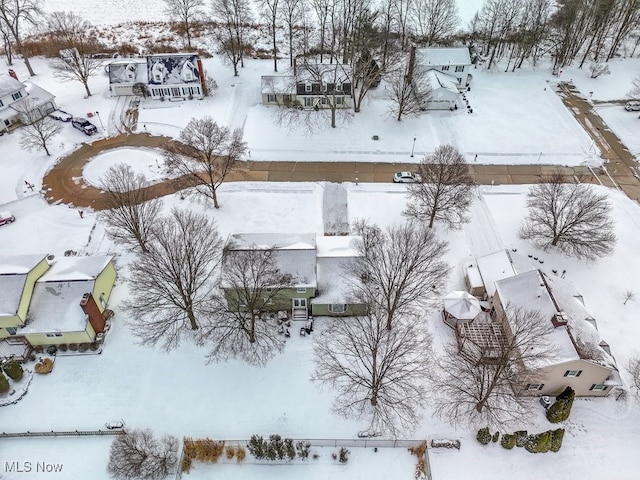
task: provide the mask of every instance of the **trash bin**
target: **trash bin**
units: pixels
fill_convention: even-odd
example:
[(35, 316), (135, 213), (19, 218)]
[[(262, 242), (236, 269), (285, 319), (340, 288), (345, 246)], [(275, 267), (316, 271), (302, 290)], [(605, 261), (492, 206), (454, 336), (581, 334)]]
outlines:
[(541, 405), (546, 409), (551, 405), (551, 401), (549, 396), (541, 396), (539, 400)]

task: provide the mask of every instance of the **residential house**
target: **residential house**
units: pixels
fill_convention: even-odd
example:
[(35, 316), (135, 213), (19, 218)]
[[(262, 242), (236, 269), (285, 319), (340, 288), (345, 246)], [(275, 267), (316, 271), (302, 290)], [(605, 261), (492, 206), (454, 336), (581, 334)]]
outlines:
[(620, 385), (620, 376), (608, 344), (600, 337), (596, 321), (586, 308), (584, 300), (572, 283), (556, 275), (549, 275), (534, 267), (527, 258), (507, 249), (477, 258), (475, 264), (471, 263), (465, 267), (465, 279), (470, 292), (490, 300), (490, 310), (488, 314), (483, 313), (471, 322), (457, 326), (456, 333), (460, 344), (468, 339), (486, 348), (489, 357), (493, 348), (498, 349), (502, 338), (511, 334), (509, 313), (513, 307), (539, 312), (549, 333), (543, 339), (553, 351), (553, 355), (523, 363), (522, 369), (514, 383), (514, 391), (521, 395), (557, 395), (569, 386), (575, 390), (577, 396), (607, 396), (614, 386)]
[(291, 105), (306, 109), (329, 108), (333, 105), (337, 109), (353, 108), (352, 73), (350, 65), (320, 63), (316, 64), (306, 63), (295, 67), (293, 74), (278, 76), (263, 76), (261, 80), (262, 103), (266, 105)]
[(351, 316), (364, 314), (367, 310), (367, 306), (352, 299), (351, 292), (353, 285), (348, 274), (349, 267), (354, 262), (358, 261), (359, 257), (356, 247), (360, 237), (354, 236), (320, 236), (316, 238), (317, 246), (316, 262), (317, 276), (317, 295), (311, 299), (311, 311), (314, 316)]
[(469, 49), (465, 47), (461, 48), (442, 48), (433, 47), (416, 49), (415, 54), (415, 62), (427, 70), (435, 70), (449, 75), (454, 78), (458, 90), (466, 90), (469, 86), (473, 78), (470, 72), (472, 63), (470, 58)]
[(105, 70), (109, 78), (109, 87), (113, 95), (119, 96), (122, 95), (134, 95), (133, 86), (141, 84), (146, 87), (148, 83), (147, 70), (147, 63), (145, 59), (138, 59), (132, 58), (130, 59), (118, 59), (113, 61), (105, 66)]
[(93, 343), (105, 329), (104, 313), (116, 279), (116, 273), (111, 256), (64, 257), (57, 259), (42, 255), (21, 255), (10, 257), (0, 257), (0, 333), (0, 337), (9, 345), (30, 346)]
[(426, 110), (451, 110), (458, 109), (460, 102), (460, 93), (458, 89), (457, 79), (453, 76), (431, 68), (426, 74), (432, 89), (429, 99), (426, 106)]
[(56, 109), (54, 95), (43, 89), (30, 81), (20, 82), (17, 77), (14, 71), (10, 69), (9, 74), (0, 74), (0, 132), (8, 130), (19, 125), (27, 120), (24, 114), (27, 108), (30, 113), (34, 112), (41, 118)]

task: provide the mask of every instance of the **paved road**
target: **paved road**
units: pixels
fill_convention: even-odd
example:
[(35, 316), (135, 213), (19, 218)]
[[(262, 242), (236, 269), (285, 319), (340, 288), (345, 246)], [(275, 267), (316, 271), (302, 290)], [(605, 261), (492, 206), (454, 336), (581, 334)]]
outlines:
[[(554, 165), (492, 165), (472, 164), (470, 169), (476, 183), (485, 185), (514, 184), (532, 184), (559, 170), (569, 179), (602, 184), (609, 187), (619, 187), (631, 198), (640, 200), (640, 181), (635, 175), (636, 162), (633, 156), (593, 109), (591, 104), (569, 83), (558, 83), (557, 91), (566, 105), (603, 153), (606, 164), (606, 171), (599, 169), (591, 170), (587, 167), (561, 167)], [(388, 182), (395, 171), (415, 169), (415, 163), (335, 162), (272, 162), (248, 161), (236, 172), (228, 177), (228, 181), (280, 181)], [(102, 151), (126, 146), (158, 148), (171, 139), (161, 136), (153, 136), (146, 134), (122, 134), (87, 144), (61, 160), (44, 178), (43, 185), (49, 203), (59, 202), (80, 207), (90, 207), (98, 210), (103, 208), (101, 190), (84, 183), (82, 176), (82, 168), (87, 161)], [(162, 196), (176, 192), (186, 187), (185, 179), (178, 178), (148, 187), (154, 196)]]

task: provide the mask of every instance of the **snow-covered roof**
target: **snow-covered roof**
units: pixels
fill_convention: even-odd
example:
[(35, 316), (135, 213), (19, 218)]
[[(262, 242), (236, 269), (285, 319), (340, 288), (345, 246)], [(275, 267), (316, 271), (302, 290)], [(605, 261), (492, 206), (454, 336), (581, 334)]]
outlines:
[(121, 59), (115, 60), (109, 63), (106, 68), (109, 77), (109, 81), (111, 84), (144, 83), (148, 83), (148, 76), (146, 59), (130, 58), (128, 59)]
[(0, 74), (0, 98), (16, 92), (25, 87), (23, 83), (7, 74)]
[(535, 365), (527, 365), (531, 367), (542, 367), (574, 360), (579, 360), (580, 358), (565, 328), (554, 328), (552, 321), (553, 316), (558, 312), (549, 293), (539, 270), (533, 270), (496, 281), (495, 285), (503, 306), (514, 308), (518, 307), (539, 312), (543, 321), (547, 322), (548, 330), (547, 340), (553, 344), (554, 355), (543, 362), (536, 359)]
[(359, 256), (357, 249), (357, 244), (361, 238), (360, 236), (320, 236), (316, 237), (317, 253), (317, 257), (354, 257)]
[(332, 83), (337, 82), (341, 83), (350, 82), (352, 70), (350, 65), (331, 63), (312, 63), (308, 64), (298, 64), (296, 73), (297, 81), (301, 82), (310, 81), (308, 82), (320, 80), (321, 78), (323, 83)]
[[(50, 101), (55, 98), (55, 95), (29, 80), (24, 82), (28, 94), (28, 98), (32, 101), (35, 106), (39, 106), (44, 104)], [(11, 105), (14, 106), (20, 102), (17, 102)]]
[(294, 76), (261, 76), (261, 94), (294, 94), (296, 91), (296, 82)]
[(312, 304), (344, 304), (348, 303), (348, 296), (351, 285), (347, 276), (345, 270), (354, 257), (350, 256), (338, 256), (334, 257), (329, 256), (317, 258), (317, 273), (318, 295), (310, 300)]
[(85, 256), (81, 257), (59, 257), (54, 260), (51, 267), (37, 282), (66, 281), (85, 280), (94, 280), (106, 267), (113, 258), (112, 256)]
[(47, 256), (43, 255), (17, 255), (15, 256), (0, 256), (0, 316), (7, 315), (15, 315), (18, 309), (20, 301), (25, 285), (28, 273)]
[(316, 250), (316, 235), (312, 233), (291, 234), (271, 233), (244, 233), (242, 234), (234, 234), (230, 235), (225, 246), (225, 250), (256, 250), (260, 249), (264, 250), (273, 248), (277, 250)]
[(435, 90), (439, 88), (443, 88), (452, 92), (458, 95), (459, 91), (457, 86), (458, 82), (456, 77), (439, 71), (434, 69), (429, 69), (427, 72), (427, 77), (433, 90)]
[(535, 269), (528, 258), (513, 252), (506, 250), (502, 250), (490, 254), (479, 257), (475, 260), (487, 293), (490, 298), (496, 291), (495, 283), (500, 280)]
[(44, 254), (30, 254), (28, 255), (22, 255), (0, 256), (0, 275), (9, 274), (25, 274), (29, 272), (48, 255)]
[(416, 60), (419, 64), (427, 66), (454, 65), (472, 65), (468, 48), (422, 48), (416, 50)]
[(80, 305), (83, 295), (93, 290), (94, 280), (88, 280), (36, 282), (30, 305), (28, 314), (30, 321), (24, 328), (20, 329), (20, 334), (31, 333), (40, 333), (73, 332), (82, 331), (86, 329), (87, 316)]

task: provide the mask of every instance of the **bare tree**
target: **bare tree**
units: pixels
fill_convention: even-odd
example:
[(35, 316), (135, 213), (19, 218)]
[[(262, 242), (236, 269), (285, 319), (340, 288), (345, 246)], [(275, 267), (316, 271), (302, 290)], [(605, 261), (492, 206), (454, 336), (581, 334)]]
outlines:
[(290, 66), (293, 67), (294, 59), (294, 37), (299, 25), (304, 22), (304, 20), (307, 15), (307, 5), (305, 1), (301, 0), (282, 0), (282, 3), (280, 11), (280, 16), (286, 26), (288, 43)]
[(235, 244), (231, 243), (225, 247), (222, 264), (221, 283), (222, 293), (218, 295), (214, 304), (215, 312), (210, 322), (203, 327), (202, 338), (212, 347), (208, 357), (209, 361), (227, 360), (231, 358), (239, 358), (253, 365), (263, 365), (272, 357), (284, 348), (284, 332), (277, 324), (276, 316), (267, 313), (290, 308), (291, 304), (290, 298), (283, 295), (283, 290), (292, 286), (292, 275), (281, 272), (276, 260), (277, 254), (273, 248), (264, 248), (253, 245), (247, 249), (238, 249)]
[(136, 174), (128, 164), (118, 163), (107, 170), (100, 180), (100, 187), (103, 193), (102, 198), (106, 209), (98, 213), (98, 217), (107, 227), (107, 234), (114, 240), (139, 247), (143, 253), (148, 253), (147, 245), (150, 240), (154, 223), (159, 217), (162, 206), (162, 200), (152, 197), (149, 188), (149, 183), (144, 175), (140, 173)]
[(632, 87), (628, 94), (631, 98), (640, 98), (640, 75), (637, 75), (632, 81)]
[(13, 50), (11, 40), (11, 35), (9, 30), (6, 24), (5, 24), (0, 17), (0, 36), (2, 39), (3, 51), (5, 55), (8, 66), (13, 66)]
[(418, 168), (419, 182), (409, 185), (409, 201), (403, 214), (410, 218), (429, 223), (427, 227), (432, 228), (436, 220), (444, 222), (450, 228), (455, 228), (468, 221), (467, 212), (472, 202), (472, 191), (474, 183), (467, 164), (462, 154), (454, 147), (450, 145), (440, 145), (433, 154), (425, 156)]
[(410, 222), (397, 226), (393, 226), (384, 231), (376, 225), (361, 220), (356, 222), (353, 229), (355, 234), (361, 237), (356, 249), (360, 257), (350, 264), (346, 273), (351, 277), (352, 293), (361, 303), (369, 305), (384, 314), (387, 329), (392, 329), (396, 318), (412, 312), (413, 308), (426, 305), (438, 295), (438, 291), (448, 280), (448, 265), (441, 259), (447, 250), (446, 243), (438, 240), (432, 230), (416, 223)]
[(61, 58), (51, 62), (54, 75), (61, 80), (78, 81), (82, 83), (85, 89), (87, 97), (92, 95), (88, 84), (89, 78), (102, 69), (102, 61), (93, 55), (99, 50), (99, 46), (95, 38), (90, 32), (92, 25), (81, 17), (71, 12), (53, 12), (48, 19), (49, 34), (54, 43), (60, 50)]
[(278, 72), (277, 65), (277, 41), (276, 36), (278, 24), (279, 15), (278, 8), (279, 4), (279, 0), (263, 0), (262, 5), (265, 14), (268, 19), (269, 23), (269, 27), (271, 35), (272, 45), (272, 51), (274, 67), (274, 72)]
[(186, 45), (189, 49), (193, 48), (191, 43), (193, 26), (204, 14), (205, 0), (165, 0), (167, 14), (172, 18), (177, 19), (181, 33), (186, 37)]
[(170, 475), (174, 474), (177, 467), (179, 442), (175, 436), (166, 435), (157, 439), (150, 430), (140, 430), (136, 429), (116, 436), (112, 442), (107, 470), (110, 476), (119, 480), (158, 480), (166, 478)]
[(458, 9), (455, 0), (415, 0), (412, 5), (411, 14), (413, 22), (417, 33), (427, 46), (437, 44), (447, 37), (452, 36), (459, 22)]
[(579, 183), (571, 184), (563, 183), (562, 174), (556, 173), (529, 190), (527, 197), (528, 214), (519, 230), (520, 237), (532, 241), (534, 245), (545, 250), (554, 247), (567, 254), (580, 258), (593, 259), (611, 254), (616, 242), (613, 222), (610, 215), (611, 207), (606, 194), (598, 194), (591, 186)]
[(640, 395), (640, 356), (636, 354), (636, 355), (631, 358), (628, 364), (628, 371), (630, 378), (631, 383), (631, 387), (636, 395)]
[(34, 103), (29, 97), (20, 102), (17, 109), (20, 113), (20, 118), (25, 127), (20, 131), (21, 135), (20, 143), (22, 147), (30, 151), (35, 148), (42, 148), (48, 157), (50, 154), (48, 146), (52, 138), (56, 136), (62, 129), (61, 125), (43, 113)]
[(0, 0), (0, 21), (7, 27), (2, 30), (13, 38), (18, 51), (22, 56), (30, 76), (34, 76), (35, 74), (30, 64), (29, 57), (22, 44), (22, 28), (24, 24), (35, 25), (42, 12), (39, 6), (40, 0)]
[(129, 283), (132, 297), (124, 305), (131, 314), (130, 326), (142, 344), (155, 345), (160, 342), (165, 349), (169, 350), (177, 346), (187, 333), (195, 334), (210, 313), (209, 305), (214, 287), (213, 275), (218, 265), (222, 248), (222, 242), (215, 225), (207, 216), (174, 209), (169, 217), (159, 217), (153, 231), (151, 240), (147, 244), (148, 253), (140, 253), (131, 265)]
[(214, 34), (220, 48), (220, 51), (231, 64), (234, 71), (234, 76), (238, 76), (238, 65), (243, 66), (243, 51), (245, 44), (245, 37), (251, 21), (251, 10), (252, 6), (248, 0), (212, 0), (212, 9), (214, 18), (218, 21)]
[[(533, 384), (540, 380), (539, 373), (528, 367), (554, 359), (553, 343), (548, 340), (548, 335), (554, 331), (550, 320), (540, 313), (517, 306), (506, 305), (505, 309), (506, 317), (504, 321), (496, 320), (492, 326), (490, 335), (474, 337), (458, 336), (457, 340), (446, 346), (429, 371), (434, 390), (438, 396), (434, 399), (435, 413), (453, 425), (467, 422), (495, 426), (522, 419), (530, 410), (527, 406), (530, 397), (517, 395), (518, 391), (525, 386), (524, 382)], [(496, 328), (501, 328), (502, 334), (496, 335)]]
[(336, 397), (333, 404), (334, 411), (347, 418), (367, 419), (370, 434), (383, 433), (397, 434), (413, 431), (418, 423), (425, 396), (423, 381), (428, 369), (428, 353), (430, 346), (430, 337), (425, 333), (424, 324), (417, 316), (409, 315), (396, 319), (393, 330), (388, 330), (386, 313), (373, 307), (367, 316), (352, 317), (348, 321), (336, 319), (322, 331), (314, 346), (315, 368), (312, 380), (336, 388)]
[(247, 145), (242, 139), (242, 129), (236, 129), (232, 131), (227, 127), (218, 125), (210, 116), (199, 119), (192, 118), (180, 134), (177, 141), (166, 144), (164, 154), (167, 167), (187, 177), (193, 184), (197, 193), (212, 200), (215, 208), (219, 208), (217, 196), (217, 190), (231, 172), (238, 168), (240, 161), (247, 150)]
[(427, 111), (427, 104), (430, 99), (432, 92), (432, 88), (427, 71), (421, 65), (415, 65), (410, 74), (407, 67), (397, 68), (390, 72), (388, 76), (385, 88), (387, 98), (392, 102), (388, 112), (395, 116), (399, 122), (403, 116), (418, 117)]
[(636, 301), (636, 295), (634, 291), (630, 289), (627, 289), (623, 294), (622, 299), (623, 297), (623, 305), (625, 305), (630, 301)]
[(595, 61), (590, 63), (589, 68), (590, 74), (590, 78), (598, 78), (599, 76), (608, 75), (611, 73), (609, 69), (609, 65), (605, 63)]

